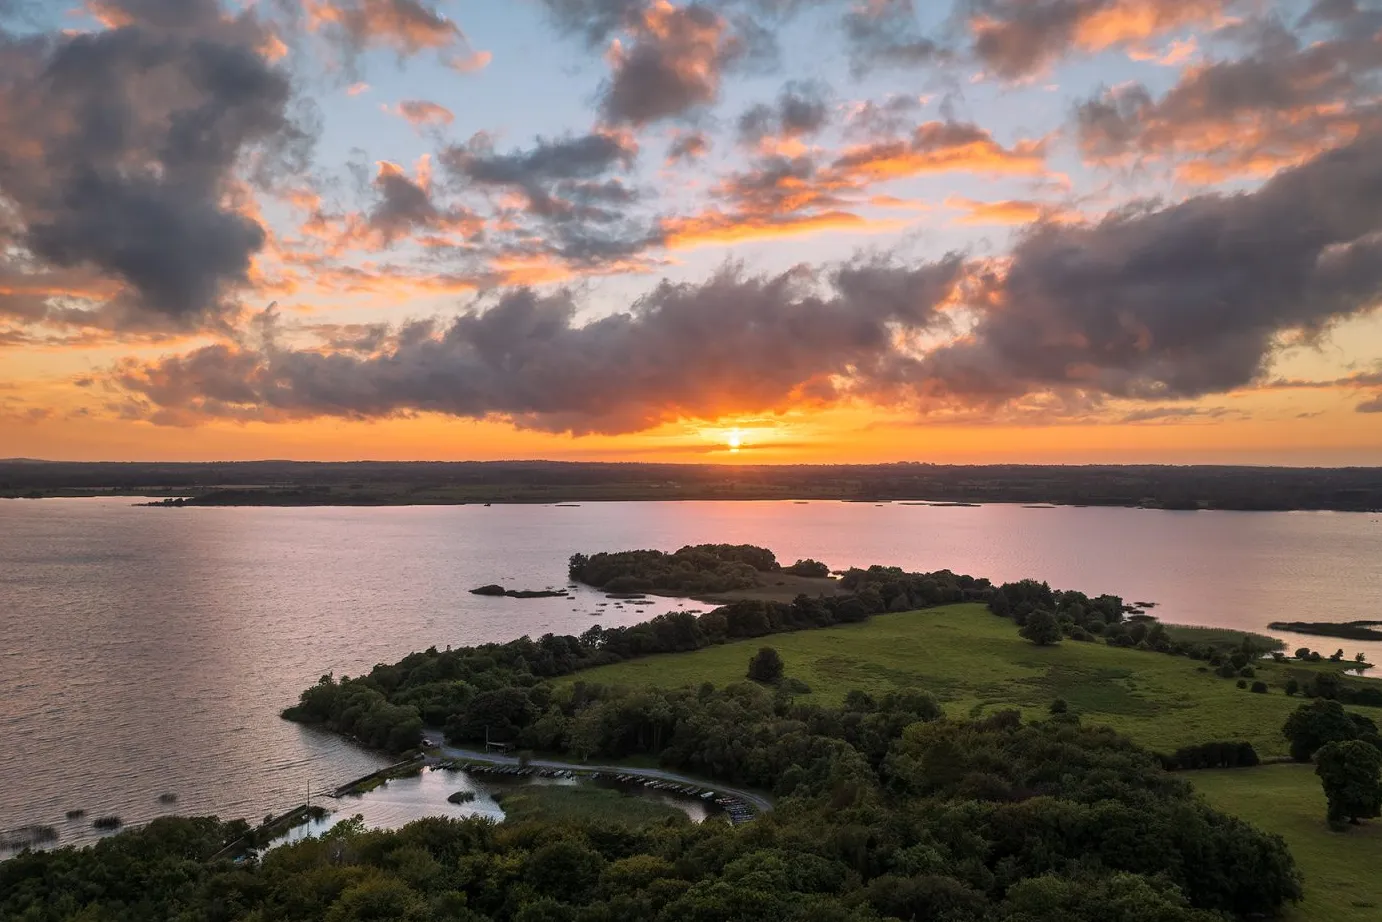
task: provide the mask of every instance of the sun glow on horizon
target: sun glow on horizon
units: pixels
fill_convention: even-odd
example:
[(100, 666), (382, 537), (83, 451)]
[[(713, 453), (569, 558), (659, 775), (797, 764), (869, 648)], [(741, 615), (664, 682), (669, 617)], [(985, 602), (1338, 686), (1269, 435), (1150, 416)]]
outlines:
[(738, 453), (742, 448), (744, 443), (744, 439), (742, 430), (735, 428), (729, 432), (726, 438), (726, 443), (731, 453)]

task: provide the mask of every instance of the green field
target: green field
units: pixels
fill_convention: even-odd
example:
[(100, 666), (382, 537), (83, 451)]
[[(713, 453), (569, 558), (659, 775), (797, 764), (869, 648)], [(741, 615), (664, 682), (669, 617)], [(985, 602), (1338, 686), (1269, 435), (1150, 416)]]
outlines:
[(1382, 824), (1375, 820), (1341, 834), (1329, 831), (1325, 822), (1325, 797), (1311, 765), (1279, 764), (1247, 769), (1193, 772), (1185, 775), (1214, 807), (1247, 820), (1263, 830), (1283, 836), (1305, 877), (1305, 902), (1284, 917), (1291, 922), (1374, 922), (1382, 917)]
[[(784, 658), (787, 675), (808, 683), (814, 699), (837, 704), (849, 690), (860, 689), (877, 695), (900, 689), (920, 689), (937, 696), (952, 716), (963, 717), (1014, 706), (1034, 715), (1043, 712), (1054, 698), (1062, 697), (1089, 723), (1107, 724), (1158, 752), (1214, 740), (1248, 740), (1263, 757), (1286, 755), (1287, 747), (1280, 730), (1288, 715), (1303, 702), (1282, 692), (1287, 678), (1302, 674), (1302, 666), (1266, 661), (1256, 665), (1258, 677), (1272, 686), (1265, 696), (1237, 688), (1234, 680), (1219, 678), (1201, 662), (1163, 654), (1068, 641), (1054, 647), (1040, 648), (1020, 638), (1012, 621), (994, 616), (981, 604), (961, 604), (914, 612), (876, 616), (866, 623), (785, 634), (706, 648), (697, 652), (651, 657), (585, 671), (561, 680), (674, 687), (709, 682), (719, 685), (745, 680), (748, 659), (760, 646), (773, 645)], [(1378, 720), (1382, 709), (1354, 708)]]
[(672, 819), (687, 820), (686, 814), (673, 806), (628, 793), (582, 784), (572, 785), (527, 785), (496, 795), (496, 799), (505, 812), (505, 822), (521, 822), (531, 820), (550, 822), (570, 821), (584, 823), (592, 822), (613, 823), (635, 827)]

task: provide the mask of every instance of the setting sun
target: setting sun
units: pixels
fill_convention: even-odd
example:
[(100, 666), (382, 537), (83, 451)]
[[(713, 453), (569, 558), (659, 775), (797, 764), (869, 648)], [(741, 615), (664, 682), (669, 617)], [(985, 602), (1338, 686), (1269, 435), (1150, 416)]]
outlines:
[(726, 439), (726, 442), (731, 452), (738, 453), (743, 446), (743, 435), (742, 431), (736, 428), (729, 433)]

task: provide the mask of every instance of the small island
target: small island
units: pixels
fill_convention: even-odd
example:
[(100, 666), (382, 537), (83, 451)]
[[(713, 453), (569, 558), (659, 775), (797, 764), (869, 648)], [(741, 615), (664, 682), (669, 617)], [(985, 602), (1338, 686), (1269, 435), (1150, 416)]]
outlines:
[(549, 598), (562, 598), (569, 597), (569, 593), (565, 590), (510, 590), (498, 584), (490, 584), (470, 590), (473, 595), (522, 599)]
[(1375, 626), (1382, 626), (1382, 621), (1361, 620), (1348, 622), (1273, 622), (1269, 624), (1269, 629), (1309, 635), (1322, 636), (1364, 641), (1382, 641), (1382, 631), (1374, 630)]

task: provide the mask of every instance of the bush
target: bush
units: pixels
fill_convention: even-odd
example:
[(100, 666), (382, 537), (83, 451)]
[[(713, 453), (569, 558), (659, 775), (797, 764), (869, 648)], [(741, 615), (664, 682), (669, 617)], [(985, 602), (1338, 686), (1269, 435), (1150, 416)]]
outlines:
[(1285, 685), (1285, 693), (1289, 696), (1295, 696), (1300, 690), (1299, 682), (1294, 678), (1290, 678)]
[(748, 678), (756, 682), (771, 685), (776, 684), (782, 680), (784, 669), (783, 661), (777, 651), (771, 647), (762, 647), (750, 660), (747, 673)]
[(1240, 679), (1236, 682), (1236, 686), (1241, 689), (1245, 689), (1248, 688), (1248, 682), (1244, 679)]
[(1260, 680), (1253, 682), (1250, 689), (1253, 693), (1264, 694), (1268, 693), (1268, 687), (1266, 683)]
[(1239, 675), (1244, 678), (1255, 678), (1255, 672), (1254, 667), (1248, 666), (1240, 669), (1239, 671)]
[(801, 577), (824, 578), (830, 575), (828, 566), (813, 559), (802, 559), (791, 565), (783, 568), (783, 572)]
[(1223, 662), (1216, 670), (1216, 674), (1223, 678), (1232, 678), (1238, 675), (1237, 669), (1229, 662)]
[(1045, 611), (1036, 611), (1029, 615), (1026, 622), (1019, 630), (1019, 635), (1039, 646), (1053, 645), (1059, 643), (1062, 637), (1062, 632), (1059, 624), (1052, 613)]

